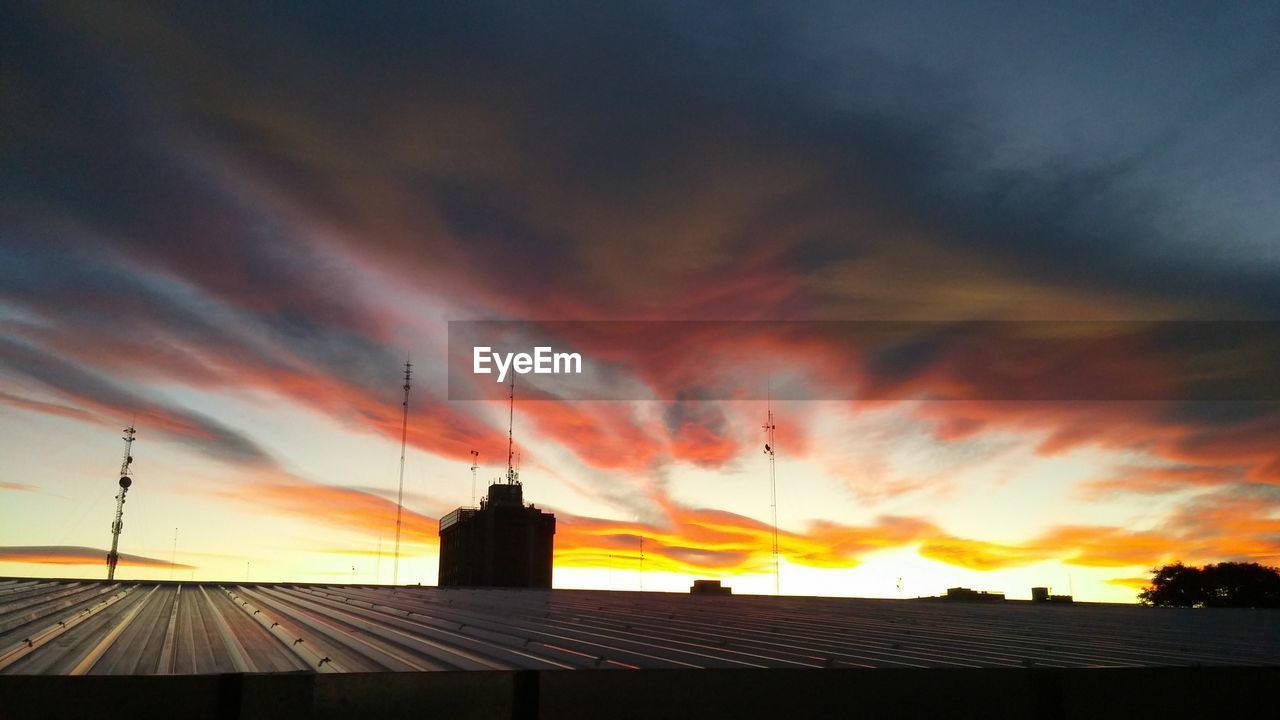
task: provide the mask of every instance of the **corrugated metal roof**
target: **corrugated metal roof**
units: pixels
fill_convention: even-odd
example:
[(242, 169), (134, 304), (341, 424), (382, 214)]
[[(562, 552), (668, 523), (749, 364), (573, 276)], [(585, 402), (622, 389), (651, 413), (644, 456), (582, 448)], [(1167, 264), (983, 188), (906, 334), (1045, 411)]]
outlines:
[(0, 579), (0, 674), (176, 674), (242, 672), (340, 672), (466, 669), (956, 667), (1052, 667), (1242, 665), (1280, 665), (1280, 613), (1264, 611), (1155, 609), (1121, 605), (939, 602), (805, 597), (719, 596), (568, 590), (506, 590), (346, 585), (167, 583)]

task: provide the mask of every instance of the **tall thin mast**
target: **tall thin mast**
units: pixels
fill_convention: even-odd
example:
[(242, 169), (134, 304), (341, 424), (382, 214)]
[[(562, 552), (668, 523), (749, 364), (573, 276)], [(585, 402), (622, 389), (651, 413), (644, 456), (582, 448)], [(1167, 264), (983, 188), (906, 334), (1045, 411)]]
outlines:
[(412, 372), (412, 365), (407, 359), (404, 368), (404, 390), (402, 432), (402, 443), (399, 473), (399, 484), (397, 498), (397, 509), (395, 535), (395, 545), (393, 569), (393, 585), (398, 585), (398, 564), (400, 552), (400, 542), (403, 506), (403, 485), (407, 440), (407, 422), (409, 402), (410, 380)]
[(113, 580), (119, 558), (118, 547), (119, 536), (122, 530), (123, 507), (127, 492), (132, 483), (131, 474), (131, 465), (133, 461), (131, 453), (131, 446), (134, 441), (136, 432), (133, 423), (124, 430), (125, 449), (120, 470), (119, 484), (120, 490), (116, 497), (116, 508), (115, 517), (111, 527), (112, 533), (112, 545), (107, 557), (108, 573), (108, 581)]
[(775, 428), (774, 418), (771, 408), (771, 396), (767, 400), (767, 418), (763, 428), (766, 433), (767, 440), (764, 451), (768, 455), (771, 490), (771, 503), (774, 565), (775, 575), (775, 594), (780, 594), (779, 548), (778, 537), (777, 504), (775, 462)]
[(473, 458), (473, 462), (471, 466), (472, 480), (471, 493), (472, 507), (476, 507), (476, 489), (477, 481), (478, 459), (479, 452), (472, 449), (471, 454)]
[(506, 479), (508, 484), (513, 484), (517, 483), (518, 473), (513, 463), (514, 457), (513, 434), (515, 373), (512, 373), (510, 385), (509, 406), (509, 432), (508, 465)]

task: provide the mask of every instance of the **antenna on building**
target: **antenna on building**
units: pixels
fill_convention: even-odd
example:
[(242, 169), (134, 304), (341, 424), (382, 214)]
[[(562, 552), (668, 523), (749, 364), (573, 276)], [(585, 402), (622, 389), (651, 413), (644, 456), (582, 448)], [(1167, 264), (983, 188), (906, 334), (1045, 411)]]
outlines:
[(133, 459), (131, 452), (131, 446), (134, 441), (136, 432), (133, 422), (123, 430), (124, 436), (125, 448), (118, 482), (120, 490), (116, 497), (117, 504), (114, 520), (111, 527), (112, 533), (112, 546), (107, 556), (108, 574), (108, 581), (113, 580), (119, 558), (118, 543), (122, 527), (123, 506), (127, 492), (132, 485), (131, 470)]
[(767, 440), (764, 446), (764, 451), (769, 459), (769, 469), (771, 489), (771, 499), (773, 546), (775, 577), (775, 594), (780, 594), (780, 581), (778, 531), (775, 462), (775, 428), (774, 418), (771, 408), (771, 381), (767, 386), (767, 418), (763, 428), (766, 434)]
[(471, 466), (472, 482), (471, 503), (473, 507), (476, 505), (476, 488), (478, 464), (478, 451), (472, 449), (471, 454), (473, 461)]
[(518, 484), (518, 477), (519, 473), (514, 464), (513, 426), (514, 416), (514, 397), (515, 373), (512, 373), (510, 386), (509, 405), (509, 433), (508, 462), (506, 478), (507, 484)]
[(402, 444), (400, 460), (395, 537), (395, 549), (393, 569), (393, 585), (398, 585), (398, 567), (403, 506), (403, 486), (407, 439), (407, 422), (409, 402), (410, 380), (412, 372), (412, 365), (407, 358), (404, 367), (404, 390), (402, 432)]

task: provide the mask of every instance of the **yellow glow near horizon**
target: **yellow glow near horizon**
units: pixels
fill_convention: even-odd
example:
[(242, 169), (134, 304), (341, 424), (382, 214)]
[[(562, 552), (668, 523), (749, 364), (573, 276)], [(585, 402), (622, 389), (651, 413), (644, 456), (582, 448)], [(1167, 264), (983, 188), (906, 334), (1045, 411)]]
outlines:
[[(785, 562), (780, 563), (781, 590), (783, 595), (836, 597), (909, 598), (941, 595), (951, 586), (1005, 593), (1009, 599), (1029, 599), (1032, 586), (1048, 586), (1056, 593), (1073, 592), (1078, 601), (1136, 603), (1137, 591), (1128, 581), (1150, 574), (1143, 568), (1092, 568), (1067, 565), (1053, 561), (1025, 567), (990, 571), (971, 570), (924, 558), (913, 548), (896, 548), (867, 555), (862, 563), (850, 568), (812, 567)], [(380, 559), (368, 554), (302, 553), (274, 562), (245, 562), (229, 559), (203, 563), (194, 569), (121, 565), (116, 577), (123, 580), (237, 582), (286, 582), (391, 584), (392, 555), (386, 553)], [(648, 561), (642, 573), (638, 556), (616, 557), (614, 564), (557, 564), (554, 570), (554, 588), (687, 593), (694, 579), (718, 579), (737, 594), (772, 595), (775, 591), (774, 573), (687, 573), (666, 571)], [(22, 577), (105, 579), (105, 565), (96, 573), (97, 565), (86, 563), (53, 565), (38, 563), (0, 562), (0, 575)], [(401, 584), (435, 585), (437, 566), (436, 554), (401, 554)]]

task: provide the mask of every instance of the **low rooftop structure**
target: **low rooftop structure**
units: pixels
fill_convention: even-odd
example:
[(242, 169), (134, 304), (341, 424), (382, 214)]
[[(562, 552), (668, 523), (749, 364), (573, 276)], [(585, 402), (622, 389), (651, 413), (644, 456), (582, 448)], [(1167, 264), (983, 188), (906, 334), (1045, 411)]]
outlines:
[(1046, 587), (1032, 587), (1032, 598), (1033, 602), (1040, 602), (1069, 604), (1073, 602), (1073, 597), (1070, 595), (1054, 595), (1050, 593), (1050, 588)]
[(1005, 600), (1005, 594), (986, 591), (976, 591), (968, 588), (958, 587), (948, 589), (944, 599), (951, 601), (974, 601), (1001, 602)]
[(721, 581), (717, 580), (695, 580), (690, 589), (690, 594), (713, 595), (728, 595), (732, 594), (732, 589), (726, 586), (722, 586)]

